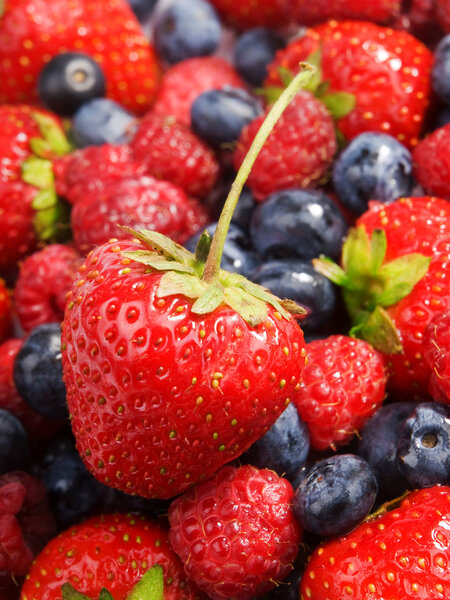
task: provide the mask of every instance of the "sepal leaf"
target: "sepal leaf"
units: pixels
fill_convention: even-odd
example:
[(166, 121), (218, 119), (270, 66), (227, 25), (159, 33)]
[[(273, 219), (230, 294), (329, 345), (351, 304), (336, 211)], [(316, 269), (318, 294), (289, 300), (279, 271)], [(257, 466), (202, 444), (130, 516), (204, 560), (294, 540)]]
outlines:
[(348, 115), (356, 106), (356, 99), (355, 95), (347, 92), (332, 92), (328, 93), (322, 93), (319, 97), (321, 101), (329, 111), (334, 120), (338, 120)]
[(163, 589), (164, 585), (163, 580), (163, 571), (161, 565), (155, 565), (147, 571), (137, 583), (132, 590), (127, 596), (126, 600), (163, 600), (164, 596)]
[(195, 270), (190, 266), (179, 262), (175, 260), (168, 260), (156, 252), (135, 250), (137, 251), (123, 251), (121, 255), (159, 271), (169, 271), (169, 270), (194, 274)]
[(359, 325), (357, 325), (351, 329), (350, 334), (353, 337), (361, 337), (370, 343), (378, 350), (387, 354), (392, 354), (401, 353), (403, 349), (402, 343), (395, 325), (385, 310), (381, 307), (377, 306), (367, 319)]
[(267, 318), (268, 312), (268, 308), (266, 303), (253, 296), (244, 290), (237, 288), (225, 288), (224, 293), (224, 299), (226, 304), (236, 312), (242, 316), (242, 318), (252, 326), (255, 326), (264, 322)]
[(79, 592), (69, 583), (66, 583), (61, 586), (61, 592), (63, 600), (91, 600), (89, 597)]
[(212, 312), (222, 304), (224, 300), (224, 291), (223, 287), (219, 284), (214, 284), (209, 286), (203, 293), (194, 303), (191, 309), (193, 313), (198, 314), (206, 314)]
[(173, 295), (180, 294), (190, 298), (200, 298), (209, 286), (197, 277), (183, 273), (177, 273), (173, 271), (169, 271), (164, 274), (161, 279), (158, 287), (157, 294), (158, 297), (165, 297)]
[(192, 265), (195, 259), (194, 255), (185, 248), (168, 237), (156, 231), (144, 229), (139, 230), (135, 230), (129, 227), (123, 226), (120, 228), (122, 229), (141, 241), (148, 247), (157, 251), (167, 257), (185, 264)]
[(417, 253), (412, 253), (400, 257), (387, 263), (380, 268), (380, 276), (384, 283), (384, 291), (378, 298), (378, 303), (382, 306), (389, 306), (395, 304), (410, 293), (414, 287), (425, 275), (431, 262), (431, 258)]

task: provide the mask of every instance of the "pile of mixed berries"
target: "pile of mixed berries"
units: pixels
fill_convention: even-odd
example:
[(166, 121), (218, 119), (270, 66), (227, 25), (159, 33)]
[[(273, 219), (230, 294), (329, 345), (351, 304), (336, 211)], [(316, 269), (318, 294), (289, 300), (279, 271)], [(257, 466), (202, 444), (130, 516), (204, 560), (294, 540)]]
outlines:
[(450, 1), (441, 0), (1, 0), (0, 17), (0, 600), (449, 600), (450, 583)]

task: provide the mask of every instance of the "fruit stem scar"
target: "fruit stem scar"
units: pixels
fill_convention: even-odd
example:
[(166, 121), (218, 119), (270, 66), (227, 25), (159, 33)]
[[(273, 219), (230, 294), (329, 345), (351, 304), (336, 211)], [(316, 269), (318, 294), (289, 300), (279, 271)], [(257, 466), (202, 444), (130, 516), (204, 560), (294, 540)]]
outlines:
[(300, 63), (301, 70), (293, 79), (273, 105), (255, 137), (239, 169), (226, 200), (216, 228), (206, 262), (202, 279), (208, 284), (219, 282), (220, 265), (226, 237), (235, 208), (245, 183), (256, 159), (267, 138), (278, 121), (285, 109), (300, 89), (306, 85), (316, 72), (316, 68), (306, 63)]

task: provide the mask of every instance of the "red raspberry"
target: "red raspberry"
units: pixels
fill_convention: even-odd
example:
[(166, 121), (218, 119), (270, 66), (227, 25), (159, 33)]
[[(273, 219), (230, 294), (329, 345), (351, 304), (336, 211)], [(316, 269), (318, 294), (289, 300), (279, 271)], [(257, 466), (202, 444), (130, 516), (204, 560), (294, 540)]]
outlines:
[(136, 134), (130, 144), (134, 156), (139, 163), (145, 165), (147, 169), (147, 173), (157, 178), (168, 181), (180, 187), (190, 196), (203, 197), (215, 186), (219, 173), (219, 165), (212, 150), (185, 125), (177, 121), (175, 117), (149, 113), (142, 120)]
[(14, 288), (15, 307), (22, 328), (27, 333), (40, 324), (63, 321), (66, 294), (72, 286), (73, 277), (81, 263), (81, 257), (74, 248), (60, 244), (51, 244), (27, 257), (21, 265), (19, 275)]
[(323, 450), (349, 441), (383, 402), (385, 395), (385, 388), (387, 379), (382, 354), (365, 341), (341, 335), (336, 335), (311, 342), (306, 345), (308, 362), (304, 370), (300, 393), (295, 402), (299, 414), (309, 427), (311, 446), (318, 450)]
[(448, 150), (450, 142), (450, 123), (438, 129), (437, 129), (419, 142), (413, 152), (414, 170), (415, 177), (427, 193), (444, 198), (450, 199), (450, 158)]
[(423, 342), (424, 358), (432, 371), (429, 384), (429, 391), (434, 400), (448, 404), (450, 404), (450, 312), (442, 312), (435, 316), (430, 322), (424, 331)]
[(277, 581), (284, 579), (292, 569), (292, 563), (296, 557), (301, 534), (291, 508), (293, 491), (290, 483), (272, 471), (247, 465), (241, 467), (225, 466), (207, 481), (192, 488), (172, 502), (169, 511), (171, 546), (184, 562), (186, 574), (214, 600), (247, 600), (274, 588)]

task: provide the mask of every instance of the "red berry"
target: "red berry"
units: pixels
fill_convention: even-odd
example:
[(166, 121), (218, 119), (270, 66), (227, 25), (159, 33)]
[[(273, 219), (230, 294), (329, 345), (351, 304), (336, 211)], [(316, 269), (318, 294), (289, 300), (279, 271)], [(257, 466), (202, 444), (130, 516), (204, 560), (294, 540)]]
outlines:
[(427, 193), (445, 198), (450, 200), (450, 159), (448, 155), (448, 148), (450, 141), (450, 123), (436, 130), (420, 141), (414, 150), (413, 154), (414, 166), (414, 176)]
[(434, 400), (445, 403), (450, 404), (450, 312), (442, 312), (435, 316), (426, 327), (423, 338), (424, 356), (427, 363), (431, 370), (429, 389), (430, 393)]
[(291, 9), (290, 0), (211, 0), (212, 4), (216, 7), (222, 17), (230, 24), (239, 29), (246, 29), (254, 27), (267, 27), (274, 28), (289, 24), (291, 16)]
[(355, 19), (371, 21), (379, 23), (389, 23), (400, 13), (401, 3), (399, 0), (380, 0), (376, 2), (366, 2), (363, 0), (316, 0), (312, 3), (307, 0), (293, 0), (292, 5), (292, 10), (295, 18), (301, 25), (314, 25), (332, 19), (340, 20), (349, 19)]

